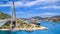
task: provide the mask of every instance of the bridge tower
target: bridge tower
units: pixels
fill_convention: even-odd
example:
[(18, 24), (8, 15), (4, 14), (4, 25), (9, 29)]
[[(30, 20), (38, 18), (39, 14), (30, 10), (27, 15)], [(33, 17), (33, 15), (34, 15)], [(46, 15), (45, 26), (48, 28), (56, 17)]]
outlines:
[(11, 20), (11, 24), (10, 28), (11, 30), (17, 27), (16, 15), (14, 4), (14, 2), (12, 2), (12, 15)]

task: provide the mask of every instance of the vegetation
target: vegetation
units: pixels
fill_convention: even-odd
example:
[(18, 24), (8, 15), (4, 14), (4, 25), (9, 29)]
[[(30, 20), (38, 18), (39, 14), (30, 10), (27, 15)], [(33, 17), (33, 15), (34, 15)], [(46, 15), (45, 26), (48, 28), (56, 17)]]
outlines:
[(53, 22), (60, 22), (60, 20), (59, 19), (55, 20), (57, 19), (53, 19)]
[(6, 23), (1, 27), (0, 28), (5, 29), (10, 29), (10, 27), (11, 21), (9, 21)]
[[(11, 16), (2, 12), (0, 12), (0, 20), (4, 19), (11, 18)], [(3, 29), (9, 29), (10, 27), (10, 25), (11, 21), (9, 21), (3, 25), (2, 26), (2, 27), (0, 27), (1, 30), (1, 28)]]
[(60, 22), (60, 16), (54, 16), (50, 18), (56, 18), (51, 21), (55, 22)]
[(0, 19), (4, 19), (12, 17), (11, 16), (2, 12), (0, 12)]
[[(18, 28), (27, 28), (31, 26), (32, 25), (28, 24), (21, 20), (17, 19), (17, 22), (18, 26), (17, 24)], [(11, 21), (9, 21), (6, 23), (1, 27), (0, 28), (1, 29), (10, 29), (10, 27)]]
[(40, 27), (38, 24), (36, 27)]
[(50, 17), (44, 18), (44, 20), (56, 22), (60, 22), (60, 16), (52, 16), (54, 17)]
[(21, 28), (27, 28), (31, 26), (32, 25), (28, 24), (25, 22), (21, 20), (17, 20), (17, 22)]
[[(28, 24), (25, 22), (19, 19), (17, 19), (17, 24), (18, 28), (33, 28), (34, 26), (30, 24)], [(1, 28), (0, 26), (0, 29), (10, 29), (10, 27), (11, 21), (6, 22)], [(7, 14), (0, 12), (0, 19), (12, 18), (11, 17), (11, 16)], [(36, 16), (38, 17), (32, 17), (35, 19), (40, 19), (40, 17)], [(39, 27), (38, 25), (37, 27)], [(16, 26), (15, 25), (15, 27), (16, 27)]]

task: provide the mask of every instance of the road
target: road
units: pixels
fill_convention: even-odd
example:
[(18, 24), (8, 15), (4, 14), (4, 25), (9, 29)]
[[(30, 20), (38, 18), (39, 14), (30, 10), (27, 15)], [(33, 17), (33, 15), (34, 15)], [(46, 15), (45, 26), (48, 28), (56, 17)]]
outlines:
[(3, 19), (5, 20), (0, 20), (0, 27), (6, 23), (6, 22), (12, 20), (10, 19)]

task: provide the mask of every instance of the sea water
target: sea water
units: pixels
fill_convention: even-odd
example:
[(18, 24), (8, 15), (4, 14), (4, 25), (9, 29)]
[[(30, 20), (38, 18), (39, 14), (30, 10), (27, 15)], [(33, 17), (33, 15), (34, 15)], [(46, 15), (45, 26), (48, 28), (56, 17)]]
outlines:
[(41, 26), (47, 27), (49, 29), (47, 30), (35, 30), (32, 32), (20, 31), (16, 32), (16, 34), (60, 34), (60, 22), (52, 22), (46, 21), (42, 21), (41, 24)]
[(0, 31), (0, 34), (60, 34), (60, 22), (52, 22), (46, 21), (42, 21), (41, 24), (41, 26), (47, 27), (49, 29), (47, 30), (35, 30), (32, 32), (27, 32), (23, 30), (10, 32), (11, 31)]

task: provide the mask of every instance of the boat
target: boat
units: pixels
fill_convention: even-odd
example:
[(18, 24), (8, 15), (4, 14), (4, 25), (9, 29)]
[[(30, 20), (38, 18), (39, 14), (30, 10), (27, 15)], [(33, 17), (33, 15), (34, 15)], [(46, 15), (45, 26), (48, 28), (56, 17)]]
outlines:
[(24, 30), (27, 32), (33, 32), (33, 30), (28, 28), (29, 29)]

